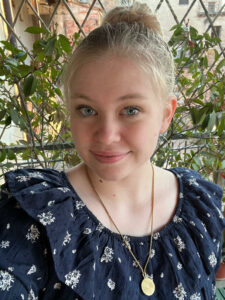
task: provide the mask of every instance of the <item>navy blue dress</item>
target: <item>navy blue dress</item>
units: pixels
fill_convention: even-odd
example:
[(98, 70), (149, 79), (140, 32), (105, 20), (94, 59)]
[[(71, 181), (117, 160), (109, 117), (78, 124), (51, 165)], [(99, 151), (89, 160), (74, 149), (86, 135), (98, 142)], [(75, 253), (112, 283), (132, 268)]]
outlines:
[[(73, 189), (64, 173), (49, 169), (25, 169), (6, 173), (6, 182), (2, 187), (0, 202), (0, 300), (13, 299), (70, 300), (80, 299), (133, 300), (145, 299), (156, 300), (209, 300), (216, 299), (215, 292), (215, 273), (220, 264), (221, 250), (221, 234), (225, 224), (224, 218), (221, 212), (221, 204), (222, 190), (216, 185), (203, 179), (198, 173), (184, 168), (174, 168), (169, 170), (176, 175), (179, 183), (179, 200), (174, 217), (162, 230), (154, 233), (151, 258), (147, 268), (147, 274), (154, 280), (156, 288), (155, 293), (149, 297), (144, 295), (140, 288), (142, 274), (118, 234), (112, 232), (103, 226), (85, 205)], [(149, 249), (149, 236), (137, 237), (125, 236), (139, 262), (144, 265)]]

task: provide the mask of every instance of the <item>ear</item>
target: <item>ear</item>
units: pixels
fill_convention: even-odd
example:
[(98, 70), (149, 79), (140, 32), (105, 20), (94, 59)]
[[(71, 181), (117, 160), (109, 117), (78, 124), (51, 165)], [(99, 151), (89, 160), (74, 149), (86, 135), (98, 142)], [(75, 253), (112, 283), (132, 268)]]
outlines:
[(168, 128), (170, 124), (176, 109), (177, 105), (177, 98), (174, 96), (171, 97), (167, 99), (163, 109), (163, 116), (162, 125), (160, 131), (160, 133), (164, 133)]

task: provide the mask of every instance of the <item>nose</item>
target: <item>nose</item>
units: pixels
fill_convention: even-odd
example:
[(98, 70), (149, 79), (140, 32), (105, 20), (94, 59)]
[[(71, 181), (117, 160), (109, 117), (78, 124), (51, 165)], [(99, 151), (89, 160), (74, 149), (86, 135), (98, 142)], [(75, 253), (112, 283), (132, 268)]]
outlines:
[(114, 118), (103, 118), (99, 120), (98, 121), (95, 133), (95, 138), (97, 142), (106, 145), (108, 145), (119, 142), (121, 138), (121, 127), (118, 121), (113, 119)]

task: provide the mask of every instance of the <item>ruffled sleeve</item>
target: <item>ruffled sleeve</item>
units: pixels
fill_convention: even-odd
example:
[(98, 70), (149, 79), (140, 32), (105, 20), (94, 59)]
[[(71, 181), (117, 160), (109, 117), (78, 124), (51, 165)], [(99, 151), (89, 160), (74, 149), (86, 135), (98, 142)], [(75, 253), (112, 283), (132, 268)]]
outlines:
[(163, 239), (161, 246), (167, 253), (169, 252), (168, 258), (174, 271), (169, 275), (176, 274), (176, 281), (175, 285), (177, 289), (173, 290), (175, 294), (182, 290), (184, 294), (191, 296), (191, 290), (196, 290), (196, 296), (200, 291), (205, 297), (205, 299), (215, 299), (215, 274), (220, 264), (222, 243), (222, 232), (225, 227), (225, 220), (221, 210), (222, 206), (222, 189), (217, 185), (211, 182), (205, 180), (196, 172), (183, 168), (175, 168), (170, 171), (175, 173), (179, 181), (180, 192), (177, 210), (172, 222), (162, 230), (161, 235)]
[(206, 273), (210, 274), (211, 272), (215, 273), (220, 265), (222, 232), (225, 227), (225, 219), (222, 212), (222, 199), (223, 191), (219, 186), (201, 177), (199, 173), (191, 170), (180, 168), (176, 168), (178, 171), (178, 176), (183, 183), (183, 189), (184, 187), (183, 195), (179, 195), (186, 198), (183, 204), (183, 217), (191, 234), (198, 250), (198, 254), (200, 255), (203, 262)]
[[(49, 274), (46, 285), (40, 286), (36, 286), (36, 293), (48, 290), (52, 277), (55, 277), (55, 282), (52, 289), (59, 290), (58, 294), (45, 295), (46, 299), (92, 299), (94, 287), (94, 273), (89, 271), (93, 269), (94, 259), (93, 255), (96, 251), (96, 245), (90, 242), (87, 232), (83, 233), (87, 226), (88, 220), (84, 214), (74, 214), (76, 205), (77, 211), (84, 206), (81, 200), (76, 199), (76, 195), (68, 185), (65, 174), (51, 169), (21, 169), (6, 174), (7, 187), (15, 205), (21, 207), (21, 213), (31, 220), (31, 225), (22, 230), (19, 225), (23, 226), (25, 222), (25, 218), (21, 217), (20, 220), (15, 220), (16, 226), (23, 238), (21, 241), (22, 247), (18, 249), (22, 256), (31, 255), (33, 250), (28, 245), (27, 237), (24, 235), (29, 228), (37, 226), (38, 230), (42, 230), (47, 241), (52, 261), (48, 262), (51, 268), (51, 274)], [(41, 255), (46, 249), (37, 249), (37, 254)], [(24, 272), (19, 278), (20, 281), (26, 280)], [(88, 290), (84, 287), (88, 281), (91, 286)], [(46, 265), (39, 270), (48, 270)], [(18, 266), (18, 270), (24, 270)], [(17, 258), (15, 260), (17, 264)]]
[(7, 183), (1, 187), (0, 196), (0, 277), (0, 300), (19, 299), (36, 299), (40, 290), (45, 286), (48, 274), (46, 246), (46, 241), (44, 237), (43, 228), (23, 210), (19, 204), (9, 191)]

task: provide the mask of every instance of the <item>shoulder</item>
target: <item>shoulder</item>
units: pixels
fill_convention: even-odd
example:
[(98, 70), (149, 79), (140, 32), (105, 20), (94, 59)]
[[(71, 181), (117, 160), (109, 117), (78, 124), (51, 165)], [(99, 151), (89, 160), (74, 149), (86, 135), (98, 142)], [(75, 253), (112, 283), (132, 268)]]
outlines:
[(221, 200), (222, 198), (223, 192), (222, 188), (218, 185), (202, 177), (201, 174), (195, 171), (185, 168), (178, 167), (170, 169), (171, 172), (175, 173), (176, 177), (177, 177), (179, 182), (182, 187), (183, 191), (190, 196), (194, 196), (201, 200), (202, 199), (209, 200), (208, 202), (212, 201), (218, 205), (221, 204)]
[[(45, 233), (42, 226), (27, 214), (21, 207), (19, 203), (10, 191), (7, 180), (2, 186), (0, 192), (0, 276), (0, 299), (8, 299), (17, 295), (23, 295), (28, 298), (32, 295), (36, 295), (37, 291), (43, 287), (47, 279), (48, 268), (46, 268), (47, 264), (47, 241)], [(12, 174), (15, 176), (23, 176), (20, 171), (7, 173), (13, 183)], [(14, 192), (16, 189), (16, 183), (14, 186)]]
[(26, 187), (28, 187), (39, 183), (43, 185), (45, 184), (44, 182), (51, 184), (57, 183), (60, 179), (60, 172), (52, 169), (19, 169), (14, 171), (10, 171), (5, 174), (5, 181), (11, 193), (18, 192)]

